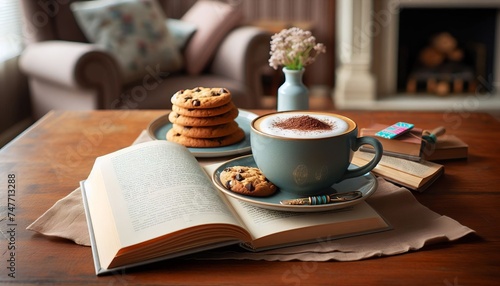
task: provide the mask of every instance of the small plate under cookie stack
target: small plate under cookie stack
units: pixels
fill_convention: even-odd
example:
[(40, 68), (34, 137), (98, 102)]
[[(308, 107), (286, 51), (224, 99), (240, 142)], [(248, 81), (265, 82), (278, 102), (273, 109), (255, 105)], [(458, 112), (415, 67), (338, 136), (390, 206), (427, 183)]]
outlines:
[(235, 120), (238, 116), (239, 111), (233, 103), (230, 91), (225, 88), (212, 88), (199, 87), (192, 89), (180, 90), (171, 97), (172, 106), (172, 111), (169, 115), (169, 120), (172, 124), (172, 128), (167, 132), (166, 136), (167, 140), (181, 144), (187, 147), (194, 147), (205, 148), (227, 146), (238, 142), (244, 139), (245, 135), (244, 131), (240, 128)]

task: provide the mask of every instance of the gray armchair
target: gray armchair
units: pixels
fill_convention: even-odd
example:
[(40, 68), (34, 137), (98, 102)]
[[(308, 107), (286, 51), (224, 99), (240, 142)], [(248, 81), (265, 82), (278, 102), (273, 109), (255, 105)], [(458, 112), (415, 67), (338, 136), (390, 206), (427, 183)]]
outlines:
[[(141, 80), (128, 82), (123, 78), (119, 65), (110, 53), (87, 41), (77, 24), (69, 7), (70, 1), (45, 1), (46, 5), (41, 5), (41, 1), (23, 0), (26, 29), (31, 32), (27, 38), (28, 44), (20, 59), (21, 70), (28, 76), (34, 115), (37, 119), (53, 109), (166, 109), (171, 107), (170, 98), (177, 90), (200, 86), (227, 87), (232, 93), (235, 104), (241, 108), (259, 108), (262, 91), (261, 73), (267, 65), (269, 49), (269, 34), (254, 27), (246, 26), (239, 26), (231, 30), (220, 43), (214, 56), (202, 73), (195, 75), (191, 75), (185, 71), (170, 73), (158, 73), (155, 66), (146, 67), (147, 72)], [(160, 1), (162, 8), (166, 10), (171, 6), (179, 6), (182, 0)], [(40, 19), (45, 21), (41, 25)]]

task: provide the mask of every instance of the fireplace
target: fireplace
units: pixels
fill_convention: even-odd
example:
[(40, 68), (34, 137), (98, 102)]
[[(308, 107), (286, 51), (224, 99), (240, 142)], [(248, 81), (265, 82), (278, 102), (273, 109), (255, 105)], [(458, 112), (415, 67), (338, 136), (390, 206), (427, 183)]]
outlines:
[(495, 33), (497, 9), (493, 8), (480, 8), (476, 9), (460, 8), (401, 8), (399, 15), (397, 73), (397, 93), (426, 93), (432, 95), (444, 96), (471, 93), (494, 93), (493, 69), (495, 46)]
[(378, 0), (374, 1), (354, 0), (337, 0), (337, 32), (338, 36), (336, 82), (333, 96), (336, 107), (348, 109), (400, 109), (448, 110), (460, 108), (500, 111), (500, 2), (491, 0), (462, 1), (430, 0)]

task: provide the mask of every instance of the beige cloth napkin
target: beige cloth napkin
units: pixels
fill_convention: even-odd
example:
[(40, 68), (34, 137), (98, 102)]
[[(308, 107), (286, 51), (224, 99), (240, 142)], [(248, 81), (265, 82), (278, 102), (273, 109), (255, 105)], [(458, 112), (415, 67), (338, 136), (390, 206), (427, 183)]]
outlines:
[[(306, 261), (319, 261), (336, 260), (343, 261), (358, 260), (378, 256), (399, 254), (419, 249), (428, 244), (446, 241), (452, 241), (475, 231), (448, 217), (437, 214), (419, 203), (408, 189), (396, 186), (378, 177), (378, 190), (366, 201), (390, 223), (393, 229), (388, 231), (309, 244), (254, 253), (233, 247), (200, 253), (189, 256), (189, 258), (200, 259), (241, 259), (279, 261), (297, 260)], [(80, 189), (78, 188), (67, 196), (57, 202), (39, 218), (26, 229), (50, 236), (56, 236), (72, 240), (77, 244), (89, 246), (90, 242)], [(150, 140), (144, 131), (133, 144)], [(213, 159), (206, 159), (199, 162), (203, 164), (214, 163)]]

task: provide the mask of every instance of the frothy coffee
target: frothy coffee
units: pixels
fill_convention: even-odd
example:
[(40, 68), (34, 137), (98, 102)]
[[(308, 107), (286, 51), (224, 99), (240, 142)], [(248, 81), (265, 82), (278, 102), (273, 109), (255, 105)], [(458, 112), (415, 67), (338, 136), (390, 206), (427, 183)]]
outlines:
[(307, 139), (316, 138), (323, 138), (341, 135), (347, 132), (353, 128), (354, 123), (332, 114), (309, 112), (286, 112), (282, 113), (277, 113), (262, 117), (254, 123), (254, 127), (262, 132), (275, 136), (290, 138), (303, 138)]

